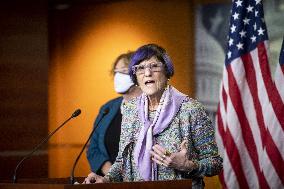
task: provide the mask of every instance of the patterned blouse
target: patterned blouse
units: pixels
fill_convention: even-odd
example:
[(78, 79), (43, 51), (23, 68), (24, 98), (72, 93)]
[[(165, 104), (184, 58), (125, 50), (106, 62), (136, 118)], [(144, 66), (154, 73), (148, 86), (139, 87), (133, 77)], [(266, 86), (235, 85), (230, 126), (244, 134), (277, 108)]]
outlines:
[[(158, 165), (156, 172), (157, 180), (172, 180), (189, 178), (192, 179), (192, 188), (203, 188), (204, 186), (203, 177), (217, 175), (222, 170), (222, 159), (218, 154), (218, 149), (215, 141), (214, 130), (210, 120), (201, 104), (197, 101), (191, 98), (187, 97), (185, 101), (181, 105), (180, 109), (169, 126), (162, 132), (154, 137), (155, 142), (168, 150), (172, 153), (180, 151), (180, 145), (183, 140), (188, 140), (188, 159), (195, 161), (198, 165), (198, 169), (188, 172), (184, 172)], [(140, 176), (134, 160), (134, 149), (140, 130), (143, 126), (143, 125), (138, 116), (137, 103), (137, 98), (122, 104), (122, 121), (121, 132), (118, 155), (115, 162), (106, 176), (111, 182), (134, 181), (143, 181), (142, 177)], [(155, 112), (149, 112), (150, 119), (154, 117)]]

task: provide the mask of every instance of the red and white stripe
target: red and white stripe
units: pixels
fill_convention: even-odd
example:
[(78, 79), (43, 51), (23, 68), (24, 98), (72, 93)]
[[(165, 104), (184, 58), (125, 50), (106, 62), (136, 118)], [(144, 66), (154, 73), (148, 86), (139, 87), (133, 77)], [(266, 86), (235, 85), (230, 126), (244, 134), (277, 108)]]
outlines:
[(260, 43), (255, 50), (236, 59), (226, 66), (223, 73), (223, 78), (220, 93), (220, 101), (217, 114), (217, 134), (216, 138), (219, 139), (219, 146), (224, 146), (224, 151), (223, 155), (224, 161), (223, 165), (224, 167), (223, 172), (220, 178), (224, 188), (284, 188), (284, 165), (283, 161), (284, 157), (284, 118), (283, 103), (271, 77), (266, 51), (266, 43)]
[(276, 68), (275, 75), (274, 79), (276, 87), (280, 94), (282, 101), (283, 103), (284, 101), (284, 65), (281, 66), (279, 63)]

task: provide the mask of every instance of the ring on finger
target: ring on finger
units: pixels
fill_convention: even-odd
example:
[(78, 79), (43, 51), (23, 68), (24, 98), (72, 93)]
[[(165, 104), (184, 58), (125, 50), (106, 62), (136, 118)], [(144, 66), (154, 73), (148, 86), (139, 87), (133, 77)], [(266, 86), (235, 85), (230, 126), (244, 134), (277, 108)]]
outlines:
[(171, 156), (171, 152), (168, 150), (166, 150), (164, 155), (167, 156)]

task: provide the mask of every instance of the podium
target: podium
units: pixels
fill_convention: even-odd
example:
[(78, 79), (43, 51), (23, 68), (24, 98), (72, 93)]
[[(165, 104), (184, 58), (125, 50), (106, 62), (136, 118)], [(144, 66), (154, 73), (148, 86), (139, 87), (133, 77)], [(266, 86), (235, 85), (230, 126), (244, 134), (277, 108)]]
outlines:
[[(69, 178), (47, 178), (45, 179), (20, 179), (18, 183), (14, 184), (10, 182), (10, 183), (3, 181), (0, 184), (0, 189), (191, 189), (191, 180), (187, 179), (188, 180), (178, 180), (158, 181), (136, 182), (132, 182), (110, 183), (88, 184), (77, 184), (73, 185), (69, 184)], [(76, 178), (77, 180), (81, 181), (85, 178)]]

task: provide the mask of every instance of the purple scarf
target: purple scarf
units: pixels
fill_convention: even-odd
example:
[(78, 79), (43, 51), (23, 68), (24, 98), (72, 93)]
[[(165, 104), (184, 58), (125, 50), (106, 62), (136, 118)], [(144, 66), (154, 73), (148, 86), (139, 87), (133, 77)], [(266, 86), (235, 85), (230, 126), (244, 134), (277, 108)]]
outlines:
[(167, 86), (160, 100), (159, 106), (158, 106), (155, 117), (152, 123), (147, 115), (149, 114), (148, 109), (148, 102), (147, 95), (143, 93), (139, 98), (137, 104), (138, 110), (138, 114), (140, 119), (144, 125), (139, 134), (138, 139), (136, 145), (134, 149), (134, 159), (137, 166), (140, 174), (145, 181), (154, 180), (152, 172), (152, 162), (150, 152), (152, 148), (153, 144), (153, 136), (162, 132), (166, 128), (168, 127), (179, 110), (182, 103), (187, 96), (177, 90), (173, 87)]

